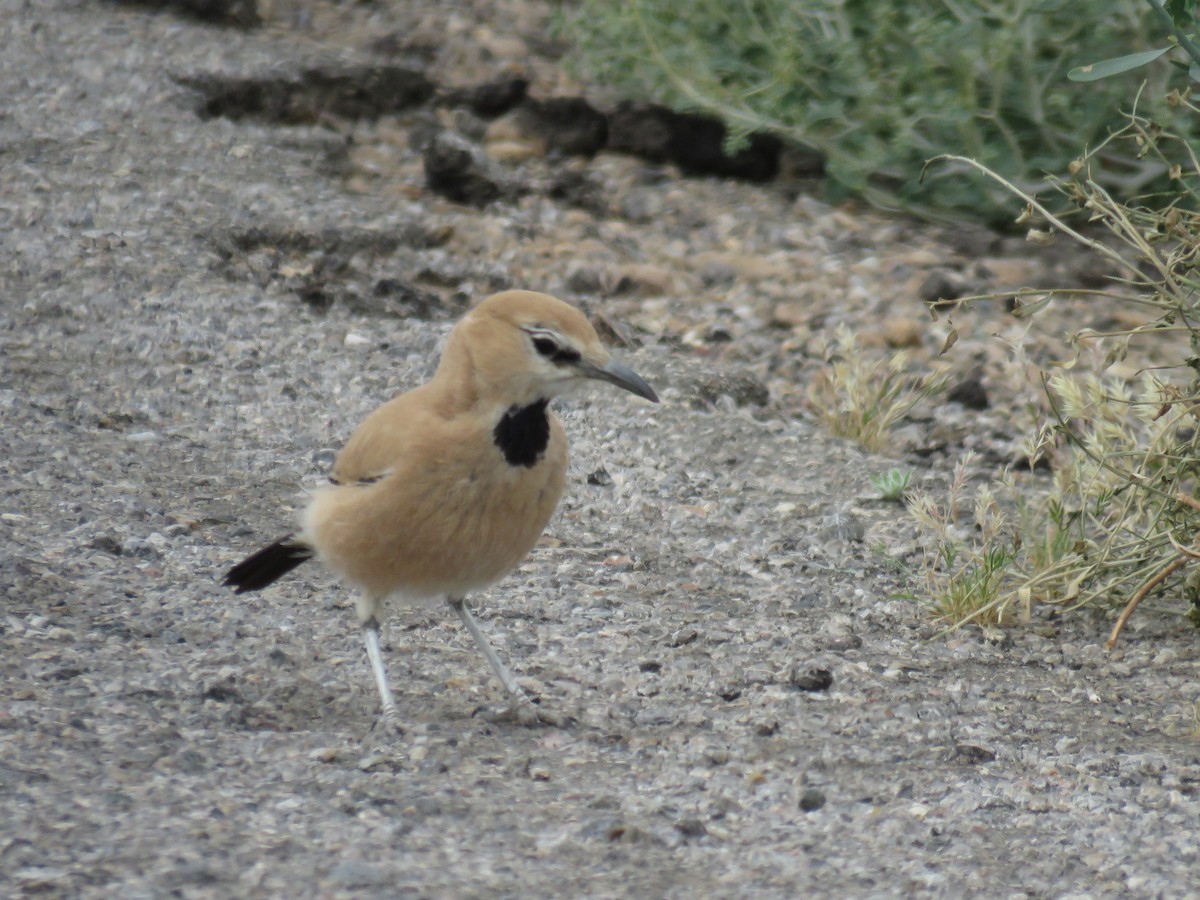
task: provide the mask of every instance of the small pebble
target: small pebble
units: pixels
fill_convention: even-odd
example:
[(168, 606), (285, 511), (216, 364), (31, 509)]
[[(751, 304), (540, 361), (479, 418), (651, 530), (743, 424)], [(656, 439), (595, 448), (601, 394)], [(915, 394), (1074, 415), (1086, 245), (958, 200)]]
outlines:
[(808, 692), (819, 692), (828, 690), (833, 684), (833, 676), (829, 669), (818, 667), (796, 667), (789, 674), (788, 683), (797, 690)]
[(808, 788), (804, 790), (799, 799), (799, 808), (805, 812), (812, 812), (821, 809), (826, 803), (826, 797), (821, 791), (815, 788)]
[(708, 830), (704, 823), (700, 820), (695, 818), (687, 818), (677, 822), (674, 827), (680, 834), (686, 838), (698, 838), (707, 835)]

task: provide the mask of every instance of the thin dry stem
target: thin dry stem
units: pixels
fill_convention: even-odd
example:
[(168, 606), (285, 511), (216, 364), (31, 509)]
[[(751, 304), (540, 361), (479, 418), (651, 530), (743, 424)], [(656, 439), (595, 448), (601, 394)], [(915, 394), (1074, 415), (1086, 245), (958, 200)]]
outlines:
[(1149, 579), (1134, 595), (1123, 610), (1114, 626), (1106, 643), (1106, 648), (1111, 651), (1128, 621), (1144, 598), (1158, 585), (1180, 568), (1186, 564), (1188, 558), (1184, 557), (1176, 559)]

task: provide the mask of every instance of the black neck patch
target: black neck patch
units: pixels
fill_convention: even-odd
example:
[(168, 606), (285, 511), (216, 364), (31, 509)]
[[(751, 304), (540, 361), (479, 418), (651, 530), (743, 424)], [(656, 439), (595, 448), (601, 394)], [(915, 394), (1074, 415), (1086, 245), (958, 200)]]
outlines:
[(548, 444), (550, 435), (550, 425), (547, 413), (548, 401), (543, 399), (524, 407), (510, 406), (493, 429), (494, 442), (510, 465), (531, 468), (540, 460)]

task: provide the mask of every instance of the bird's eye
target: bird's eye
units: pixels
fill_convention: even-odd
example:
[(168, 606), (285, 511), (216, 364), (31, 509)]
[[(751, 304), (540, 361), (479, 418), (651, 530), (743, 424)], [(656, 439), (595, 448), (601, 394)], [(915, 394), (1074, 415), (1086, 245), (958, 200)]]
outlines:
[(536, 350), (541, 356), (551, 359), (558, 354), (560, 349), (554, 341), (548, 338), (542, 337), (533, 337), (533, 343)]

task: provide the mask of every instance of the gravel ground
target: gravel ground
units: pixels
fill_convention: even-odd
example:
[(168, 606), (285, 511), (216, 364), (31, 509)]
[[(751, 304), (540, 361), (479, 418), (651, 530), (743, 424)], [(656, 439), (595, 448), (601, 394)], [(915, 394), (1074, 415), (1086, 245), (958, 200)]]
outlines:
[[(912, 552), (915, 536), (894, 506), (873, 499), (867, 476), (896, 464), (823, 436), (792, 403), (817, 321), (847, 320), (865, 335), (923, 320), (916, 290), (934, 261), (972, 256), (968, 247), (916, 225), (828, 207), (784, 188), (691, 178), (620, 155), (510, 165), (523, 195), (476, 211), (424, 191), (420, 155), (406, 136), (455, 113), (423, 109), (362, 125), (199, 117), (192, 83), (360, 58), (366, 33), (425, 35), (432, 79), (445, 86), (485, 57), (501, 72), (526, 50), (521, 39), (545, 11), (531, 4), (382, 8), (278, 4), (267, 27), (246, 32), (98, 2), (0, 0), (0, 337), (0, 495), (0, 886), (7, 897), (731, 896), (1170, 897), (1198, 888), (1200, 791), (1195, 634), (1175, 616), (1144, 610), (1113, 654), (1102, 650), (1106, 622), (1045, 617), (1010, 633), (939, 636), (886, 559)], [(559, 292), (628, 338), (620, 353), (661, 391), (658, 408), (601, 390), (560, 405), (572, 443), (569, 495), (531, 559), (478, 602), (482, 625), (527, 684), (574, 721), (562, 728), (520, 728), (479, 715), (504, 699), (454, 617), (437, 608), (398, 613), (385, 626), (386, 655), (407, 734), (391, 740), (371, 731), (377, 702), (348, 594), (313, 566), (264, 593), (237, 598), (218, 584), (227, 565), (288, 528), (296, 505), (367, 410), (430, 373), (439, 343), (466, 300), (512, 285)], [(1001, 426), (1004, 413), (948, 406), (939, 421), (957, 447)], [(590, 210), (539, 188), (558, 166), (602, 190)], [(526, 63), (535, 87), (554, 89), (567, 79), (541, 56)], [(943, 484), (949, 467), (936, 457), (920, 478)], [(1024, 273), (1026, 260), (1008, 257), (991, 270)], [(939, 335), (918, 333), (931, 356)]]

